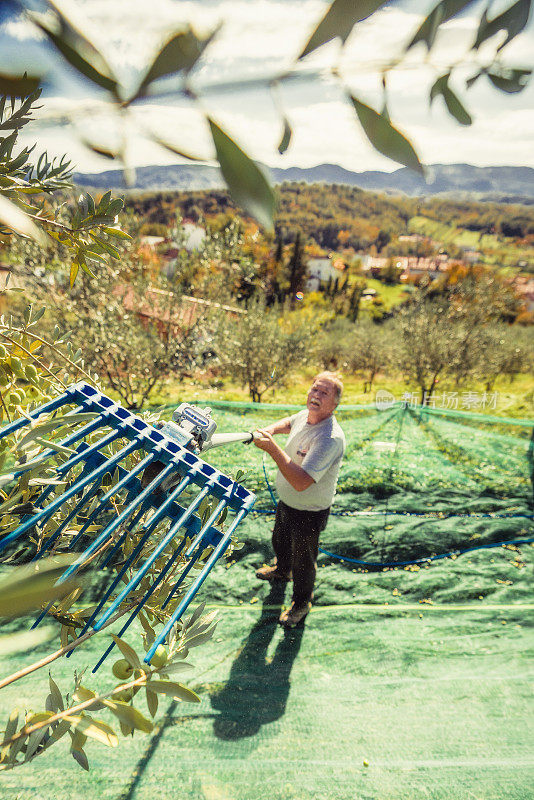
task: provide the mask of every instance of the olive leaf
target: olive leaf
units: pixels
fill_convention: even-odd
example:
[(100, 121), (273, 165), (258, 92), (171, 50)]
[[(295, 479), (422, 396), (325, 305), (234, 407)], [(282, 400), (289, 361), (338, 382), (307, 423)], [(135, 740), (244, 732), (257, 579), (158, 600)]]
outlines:
[(196, 622), (193, 626), (189, 626), (187, 630), (187, 635), (190, 636), (198, 634), (203, 632), (209, 628), (213, 623), (216, 619), (218, 615), (218, 611), (214, 610), (201, 619)]
[(147, 706), (150, 714), (154, 718), (156, 714), (158, 709), (159, 699), (157, 693), (153, 691), (146, 686), (146, 694)]
[(166, 680), (149, 680), (147, 683), (147, 688), (151, 691), (167, 695), (182, 701), (189, 702), (200, 703), (201, 699), (197, 694), (182, 684)]
[(127, 240), (131, 240), (133, 238), (129, 234), (117, 228), (102, 226), (101, 230), (108, 235)]
[(76, 761), (80, 764), (81, 767), (87, 771), (89, 771), (89, 764), (86, 753), (82, 749), (78, 749), (71, 747), (71, 754)]
[(96, 154), (101, 156), (109, 160), (114, 160), (119, 157), (119, 153), (94, 142), (83, 136), (79, 134), (79, 139), (85, 147)]
[(226, 519), (228, 514), (228, 506), (225, 506), (222, 511), (217, 521), (216, 520), (216, 525), (222, 525)]
[(149, 84), (158, 79), (182, 72), (186, 75), (193, 67), (215, 35), (218, 28), (204, 37), (197, 35), (189, 24), (187, 26), (173, 33), (155, 57), (142, 80), (135, 94), (128, 102), (132, 102), (145, 94)]
[(407, 138), (394, 127), (388, 119), (360, 101), (352, 95), (350, 97), (365, 133), (374, 148), (384, 155), (418, 172), (424, 176), (424, 169), (413, 147)]
[(52, 9), (51, 13), (43, 14), (27, 11), (28, 15), (32, 21), (50, 40), (57, 49), (72, 66), (85, 77), (97, 85), (111, 92), (114, 96), (118, 97), (118, 83), (107, 61), (95, 46), (69, 21), (52, 0), (48, 0), (48, 6)]
[(49, 673), (49, 683), (50, 693), (52, 700), (52, 706), (51, 710), (55, 712), (64, 710), (64, 704), (61, 692), (59, 688)]
[[(93, 699), (97, 696), (95, 692), (84, 687), (80, 685), (78, 685), (73, 693), (73, 698), (77, 703), (81, 703)], [(104, 706), (103, 702), (98, 701), (92, 704), (91, 709), (94, 710), (101, 710)]]
[(278, 152), (283, 155), (287, 150), (289, 146), (292, 136), (292, 131), (287, 118), (283, 118), (283, 130), (282, 137), (278, 146)]
[(200, 617), (204, 611), (206, 603), (203, 600), (195, 610), (187, 622), (186, 622), (184, 627), (187, 629), (194, 625), (195, 623)]
[(502, 67), (498, 69), (494, 68), (488, 71), (487, 75), (489, 79), (495, 87), (507, 93), (517, 93), (522, 91), (527, 85), (532, 74), (532, 70), (528, 69), (516, 69)]
[(450, 19), (470, 5), (475, 0), (441, 0), (424, 20), (406, 47), (407, 51), (420, 41), (424, 41), (429, 51), (432, 48), (440, 25)]
[(208, 121), (222, 174), (235, 201), (239, 205), (269, 231), (273, 230), (273, 222), (276, 205), (275, 194), (266, 176), (259, 167), (209, 116)]
[(0, 616), (7, 617), (14, 617), (19, 616), (52, 600), (59, 599), (70, 593), (81, 584), (78, 578), (74, 578), (58, 585), (56, 583), (66, 569), (75, 559), (77, 555), (73, 554), (42, 559), (37, 562), (14, 568), (10, 573), (9, 577), (0, 584)]
[[(4, 741), (8, 741), (15, 733), (17, 729), (18, 722), (19, 716), (19, 708), (14, 708), (10, 713), (6, 726), (3, 739)], [(4, 761), (9, 751), (10, 747), (9, 745), (5, 745), (2, 749), (0, 757), (0, 761)]]
[(47, 240), (47, 236), (19, 207), (2, 195), (0, 195), (0, 225), (14, 232), (33, 239), (42, 246), (46, 246)]
[(158, 674), (165, 675), (170, 675), (179, 672), (194, 669), (194, 665), (188, 662), (184, 661), (178, 661), (180, 662), (171, 663), (166, 665), (158, 671)]
[(94, 739), (110, 747), (116, 747), (118, 744), (118, 738), (113, 729), (103, 721), (95, 719), (86, 714), (82, 715), (68, 715), (64, 718), (70, 722), (72, 728), (83, 735)]
[(436, 80), (431, 88), (430, 95), (430, 104), (440, 94), (443, 98), (450, 114), (461, 124), (466, 126), (472, 124), (472, 118), (455, 93), (451, 89), (447, 83), (451, 73), (447, 73)]
[(152, 140), (162, 147), (168, 150), (174, 154), (191, 161), (198, 162), (203, 162), (208, 160), (202, 157), (194, 155), (186, 151), (158, 135), (154, 133), (150, 133)]
[(38, 748), (42, 741), (49, 731), (49, 727), (45, 727), (41, 729), (33, 732), (29, 737), (26, 746), (26, 750), (24, 760), (24, 762), (28, 762), (35, 754)]
[(385, 4), (385, 0), (335, 0), (331, 4), (299, 55), (298, 61), (326, 43), (336, 38), (341, 38), (343, 44), (347, 40), (355, 24), (364, 20), (370, 16), (379, 8)]
[(102, 700), (105, 705), (118, 719), (128, 727), (139, 730), (146, 733), (151, 733), (153, 729), (153, 724), (136, 709), (132, 706), (122, 701)]
[(507, 30), (507, 36), (505, 40), (497, 49), (499, 51), (503, 48), (524, 29), (529, 19), (531, 4), (531, 0), (516, 0), (518, 1), (500, 14), (490, 20), (488, 17), (487, 10), (484, 11), (480, 20), (478, 31), (472, 49), (477, 49), (487, 40), (502, 30)]
[(210, 629), (202, 633), (196, 634), (190, 638), (186, 639), (185, 643), (188, 648), (198, 646), (205, 643), (210, 640), (213, 636), (215, 631), (215, 625)]
[(131, 666), (135, 669), (142, 669), (141, 661), (132, 647), (123, 640), (114, 634), (110, 634), (116, 644), (125, 658)]
[(74, 259), (71, 265), (69, 280), (71, 289), (73, 287), (79, 270), (80, 264), (79, 260)]
[(53, 729), (49, 737), (43, 746), (43, 750), (50, 747), (57, 741), (61, 738), (68, 732), (70, 732), (70, 723), (62, 719)]
[(133, 731), (134, 729), (130, 726), (126, 724), (121, 720), (119, 720), (119, 721), (121, 732), (125, 737), (131, 735), (133, 735)]
[(14, 764), (16, 760), (18, 754), (26, 744), (28, 737), (23, 735), (12, 743), (9, 748), (8, 759), (9, 763)]

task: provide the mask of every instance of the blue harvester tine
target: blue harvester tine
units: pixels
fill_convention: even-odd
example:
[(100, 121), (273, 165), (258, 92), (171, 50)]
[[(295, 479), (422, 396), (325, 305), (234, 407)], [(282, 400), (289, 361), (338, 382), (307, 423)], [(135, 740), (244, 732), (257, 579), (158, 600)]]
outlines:
[[(203, 548), (202, 542), (211, 527), (216, 521), (228, 503), (224, 498), (219, 503), (208, 519), (202, 526), (200, 530), (186, 552), (185, 557), (190, 559), (197, 548), (198, 548), (197, 558), (200, 555)], [(183, 581), (184, 575), (182, 574), (177, 582), (170, 592), (162, 606), (163, 610), (170, 601), (176, 590)]]
[(70, 521), (77, 516), (82, 507), (87, 504), (91, 498), (95, 496), (99, 489), (101, 484), (101, 480), (97, 480), (93, 486), (83, 496), (78, 502), (52, 535), (42, 544), (40, 549), (33, 558), (32, 561), (38, 560), (51, 547), (61, 534)]
[[(90, 433), (91, 433), (99, 427), (105, 425), (100, 418), (99, 418), (89, 423), (82, 428), (70, 435), (60, 442), (61, 445), (66, 447), (69, 446)], [(34, 501), (34, 506), (36, 507), (42, 504), (47, 497), (51, 494), (55, 487), (51, 485), (44, 489), (40, 496)], [(53, 454), (54, 450), (48, 449), (41, 454), (43, 460)], [(16, 475), (20, 473), (15, 473)]]
[[(101, 609), (127, 570), (136, 560), (148, 538), (159, 521), (154, 522), (150, 520), (150, 524), (146, 526), (143, 534), (140, 540), (123, 566), (114, 579), (94, 610), (91, 616), (86, 622), (83, 630), (79, 635), (83, 635), (92, 624)], [(178, 495), (190, 481), (190, 478), (186, 477), (173, 493), (173, 501)]]
[(219, 557), (223, 554), (229, 544), (232, 533), (247, 513), (247, 509), (242, 508), (237, 514), (223, 537), (207, 561), (202, 571), (190, 588), (157, 637), (144, 658), (145, 663), (150, 663), (159, 644), (163, 643), (173, 626), (176, 622), (186, 610)]
[[(151, 533), (157, 525), (165, 516), (168, 509), (189, 484), (192, 480), (190, 476), (185, 476), (176, 488), (172, 492), (152, 516), (145, 523), (142, 530), (144, 535), (145, 532)], [(143, 515), (153, 503), (153, 499), (149, 496), (138, 513), (131, 523), (132, 529)], [(121, 536), (110, 553), (102, 563), (100, 568), (104, 568), (117, 550), (122, 544), (128, 532), (126, 530)]]
[(36, 419), (41, 414), (56, 410), (63, 405), (73, 401), (72, 395), (68, 392), (66, 392), (49, 402), (35, 409), (26, 416), (12, 422), (0, 429), (0, 438), (3, 438), (15, 432), (26, 425), (32, 420)]
[[(153, 489), (155, 485), (162, 481), (171, 470), (175, 468), (171, 463), (165, 470), (161, 472), (149, 486), (138, 496), (137, 500), (128, 507), (116, 518), (110, 523), (106, 527), (92, 543), (60, 577), (55, 584), (59, 585), (69, 579), (111, 535), (116, 528), (120, 526)], [(109, 491), (105, 497), (110, 497), (126, 483), (134, 477), (136, 472), (141, 471), (157, 454), (151, 454), (138, 464), (132, 473), (128, 473)], [(51, 601), (39, 615), (32, 626), (32, 630), (40, 623), (55, 602)], [(77, 536), (76, 540), (80, 538), (84, 531), (89, 525), (95, 513), (94, 511)], [(100, 507), (104, 498), (101, 500)]]
[(124, 432), (120, 430), (115, 430), (105, 436), (101, 439), (94, 443), (85, 450), (77, 452), (74, 456), (72, 456), (56, 470), (60, 473), (66, 472), (81, 461), (89, 459), (92, 454), (124, 435)]
[[(186, 542), (185, 537), (184, 540), (171, 556), (151, 586), (135, 608), (130, 616), (118, 633), (119, 638), (124, 634), (163, 579), (184, 549)], [(162, 609), (168, 603), (175, 592), (183, 582), (197, 561), (202, 552), (202, 548), (199, 546), (196, 553), (191, 559), (180, 575), (179, 579), (166, 599)], [(223, 499), (202, 528), (202, 537), (209, 530), (213, 522), (222, 511), (226, 503)], [(91, 672), (95, 673), (114, 648), (116, 643), (112, 642)], [(230, 534), (235, 529), (235, 525), (230, 529)]]
[[(155, 479), (155, 480), (144, 489), (130, 506), (122, 511), (116, 518), (112, 520), (91, 544), (62, 575), (58, 580), (56, 584), (61, 584), (70, 578), (100, 547), (111, 535), (146, 498), (161, 481), (176, 468), (171, 462)], [(153, 459), (157, 454), (152, 454), (137, 465), (136, 469), (149, 459)], [(131, 472), (122, 479), (125, 483), (132, 478)], [(120, 481), (108, 494), (109, 495), (115, 492), (119, 486)]]
[[(123, 532), (117, 540), (115, 544), (108, 554), (100, 564), (99, 569), (105, 569), (118, 551), (122, 546), (129, 532), (133, 531), (143, 516), (150, 508), (153, 500), (149, 497), (142, 504), (138, 511), (130, 521), (129, 525)], [(133, 499), (135, 490), (133, 488), (129, 493), (125, 504), (128, 505)]]
[(17, 529), (6, 536), (0, 541), (0, 551), (13, 541), (20, 537), (24, 533), (43, 519), (53, 513), (64, 503), (74, 495), (82, 488), (93, 481), (100, 475), (106, 472), (119, 461), (131, 452), (139, 447), (141, 443), (135, 439), (97, 468), (81, 481), (73, 486), (47, 506), (43, 510), (21, 524)]
[[(153, 583), (131, 614), (128, 619), (117, 634), (120, 638), (130, 626), (150, 597), (165, 577), (168, 572), (185, 547), (186, 540), (185, 538), (174, 552)], [(111, 652), (115, 646), (115, 642), (112, 641), (91, 672), (95, 673)], [(191, 566), (196, 562), (192, 561)]]
[[(97, 429), (98, 427), (107, 426), (107, 423), (97, 418), (71, 434), (58, 443), (62, 446), (67, 447)], [(46, 448), (34, 460), (34, 467), (45, 461), (50, 457), (56, 454), (55, 450), (51, 448)], [(38, 499), (35, 501), (35, 505), (42, 502), (50, 493), (54, 487), (52, 486), (44, 490)], [(27, 471), (27, 467), (15, 470), (14, 474), (16, 478)], [(0, 433), (0, 438), (4, 435)], [(59, 466), (56, 471), (60, 471)]]
[[(136, 475), (148, 466), (152, 462), (156, 456), (155, 454), (150, 454), (140, 461), (130, 473), (127, 473), (101, 497), (98, 503), (82, 527), (69, 545), (69, 551), (73, 550), (77, 543), (85, 533), (92, 523), (106, 506), (112, 497), (132, 480), (134, 479)], [(122, 513), (134, 511), (137, 504), (125, 509)]]
[(173, 525), (147, 560), (94, 626), (94, 630), (97, 631), (102, 627), (113, 614), (129, 593), (135, 589), (168, 544), (174, 537), (177, 532), (190, 517), (209, 491), (209, 486), (206, 485)]

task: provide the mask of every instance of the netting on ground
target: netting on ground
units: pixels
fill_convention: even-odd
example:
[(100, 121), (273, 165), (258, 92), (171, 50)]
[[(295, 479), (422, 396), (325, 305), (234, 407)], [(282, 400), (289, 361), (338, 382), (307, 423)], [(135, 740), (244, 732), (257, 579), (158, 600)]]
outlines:
[[(243, 548), (229, 564), (221, 560), (204, 586), (203, 599), (222, 610), (216, 637), (187, 657), (196, 667), (190, 686), (204, 698), (199, 706), (176, 702), (161, 703), (154, 732), (114, 748), (91, 748), (91, 773), (65, 768), (65, 747), (52, 748), (40, 764), (38, 784), (31, 769), (4, 773), (4, 793), (42, 800), (71, 800), (73, 779), (78, 793), (91, 800), (105, 795), (113, 800), (250, 800), (353, 800), (357, 798), (454, 800), (468, 795), (485, 800), (527, 800), (534, 776), (531, 681), (533, 549), (506, 546), (414, 568), (367, 571), (321, 554), (313, 608), (304, 625), (286, 632), (277, 625), (281, 605), (289, 604), (292, 586), (256, 580), (253, 570), (273, 556), (270, 541), (273, 504), (265, 478), (262, 455), (256, 447), (237, 444), (207, 452), (206, 458), (225, 472), (245, 471), (244, 483), (258, 494), (256, 509), (239, 528)], [(344, 407), (338, 414), (348, 445), (331, 519), (322, 536), (323, 549), (370, 560), (412, 557), (534, 536), (532, 473), (534, 424), (408, 409), (382, 410)], [(248, 430), (267, 425), (297, 408), (212, 404), (220, 431)], [(30, 707), (35, 693), (44, 697), (49, 690), (46, 669), (3, 689), (3, 719), (14, 705)], [(52, 675), (62, 688), (71, 686), (73, 666), (80, 672), (102, 652), (96, 636), (75, 652), (72, 661), (57, 660)], [(22, 668), (18, 652), (5, 658), (5, 674)], [(275, 465), (267, 458), (265, 472), (274, 487)]]
[[(400, 405), (380, 412), (373, 405), (340, 407), (336, 415), (346, 435), (347, 449), (342, 465), (331, 520), (321, 539), (323, 552), (367, 562), (401, 563), (534, 536), (534, 421), (512, 420), (465, 412), (443, 412)], [(239, 467), (245, 471), (244, 484), (258, 494), (255, 511), (266, 516), (273, 511), (272, 489), (277, 469), (269, 458), (262, 462), (262, 455), (253, 447), (219, 449), (210, 454), (210, 461), (228, 472)], [(297, 407), (216, 403), (214, 411), (220, 430), (244, 430), (264, 426), (289, 413), (294, 413)]]

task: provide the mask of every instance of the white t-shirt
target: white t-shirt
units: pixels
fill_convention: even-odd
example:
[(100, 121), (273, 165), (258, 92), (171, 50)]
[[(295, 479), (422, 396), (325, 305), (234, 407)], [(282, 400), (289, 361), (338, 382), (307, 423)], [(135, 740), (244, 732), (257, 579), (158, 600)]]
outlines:
[(295, 463), (302, 467), (315, 482), (308, 488), (300, 492), (293, 488), (279, 470), (276, 479), (276, 485), (279, 497), (287, 505), (297, 510), (319, 511), (330, 507), (333, 501), (340, 465), (345, 448), (345, 439), (342, 429), (333, 415), (313, 425), (307, 422), (308, 410), (306, 409), (290, 417), (291, 430), (284, 450)]

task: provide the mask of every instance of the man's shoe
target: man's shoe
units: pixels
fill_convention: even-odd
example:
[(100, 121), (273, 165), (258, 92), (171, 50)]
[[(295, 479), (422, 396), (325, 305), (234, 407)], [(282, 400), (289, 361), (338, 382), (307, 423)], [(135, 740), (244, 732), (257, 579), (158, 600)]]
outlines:
[(279, 619), (279, 623), (283, 626), (288, 628), (292, 628), (302, 622), (311, 609), (312, 603), (308, 602), (302, 605), (297, 605), (293, 602), (290, 608), (282, 613)]
[(288, 575), (279, 571), (276, 566), (266, 566), (257, 570), (255, 574), (257, 578), (268, 581), (272, 582), (277, 581), (288, 582), (291, 578), (291, 573)]

